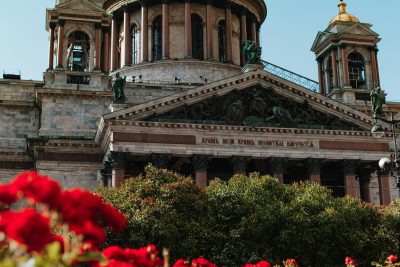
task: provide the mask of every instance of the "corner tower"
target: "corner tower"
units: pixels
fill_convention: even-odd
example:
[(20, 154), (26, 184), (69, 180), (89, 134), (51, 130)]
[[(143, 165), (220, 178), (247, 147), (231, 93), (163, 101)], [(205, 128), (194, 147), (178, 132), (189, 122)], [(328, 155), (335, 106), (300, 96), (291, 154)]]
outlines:
[(47, 71), (44, 73), (46, 87), (56, 89), (74, 87), (78, 84), (81, 89), (103, 91), (107, 89), (109, 85), (109, 80), (106, 74), (108, 72), (109, 58), (108, 52), (109, 26), (110, 20), (103, 10), (101, 0), (56, 0), (56, 6), (52, 9), (47, 9), (46, 14), (46, 28), (50, 34), (49, 62)]
[(380, 85), (377, 55), (378, 50), (377, 45), (380, 40), (379, 35), (371, 30), (372, 25), (367, 23), (360, 22), (358, 18), (347, 12), (346, 7), (346, 3), (341, 0), (338, 6), (340, 12), (330, 21), (326, 30), (318, 33), (316, 38), (312, 46), (311, 51), (315, 53), (318, 64), (318, 69), (320, 89), (320, 93), (328, 96), (334, 99), (350, 104), (357, 104), (357, 101), (369, 101), (369, 94), (371, 89)]

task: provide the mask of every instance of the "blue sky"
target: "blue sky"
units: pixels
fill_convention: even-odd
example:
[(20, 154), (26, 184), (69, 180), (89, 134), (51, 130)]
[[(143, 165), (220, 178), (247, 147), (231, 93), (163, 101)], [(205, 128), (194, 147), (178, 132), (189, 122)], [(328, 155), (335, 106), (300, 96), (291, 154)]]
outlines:
[[(317, 32), (326, 28), (330, 19), (338, 13), (338, 0), (266, 0), (268, 11), (268, 16), (261, 29), (261, 41), (263, 49), (263, 59), (303, 75), (317, 81), (317, 67), (314, 55), (310, 50)], [(47, 68), (48, 56), (48, 34), (45, 30), (45, 8), (54, 6), (55, 0), (15, 0), (2, 3), (2, 14), (0, 18), (0, 71), (7, 70), (20, 70), (23, 79), (41, 80), (43, 71)], [(378, 56), (382, 88), (388, 93), (388, 100), (400, 100), (400, 83), (398, 79), (400, 75), (400, 47), (399, 43), (400, 17), (398, 13), (400, 6), (400, 0), (346, 0), (348, 12), (358, 17), (360, 21), (373, 24), (373, 30), (381, 35), (382, 40), (379, 44), (379, 52)]]

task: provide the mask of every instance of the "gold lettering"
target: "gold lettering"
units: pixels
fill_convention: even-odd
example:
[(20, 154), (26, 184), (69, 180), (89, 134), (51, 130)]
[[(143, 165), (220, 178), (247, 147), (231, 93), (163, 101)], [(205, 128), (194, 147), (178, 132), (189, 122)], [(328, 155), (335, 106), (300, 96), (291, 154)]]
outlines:
[(233, 146), (234, 142), (234, 139), (225, 139), (224, 137), (223, 142), (223, 144), (232, 144)]

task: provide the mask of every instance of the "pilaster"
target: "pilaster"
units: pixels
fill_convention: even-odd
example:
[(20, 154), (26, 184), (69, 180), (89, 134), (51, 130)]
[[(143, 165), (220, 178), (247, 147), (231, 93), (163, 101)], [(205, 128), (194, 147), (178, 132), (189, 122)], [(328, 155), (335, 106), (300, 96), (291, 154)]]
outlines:
[(321, 178), (320, 174), (321, 166), (323, 162), (323, 159), (312, 158), (308, 158), (306, 162), (309, 175), (309, 179), (317, 184), (321, 184)]
[(350, 196), (356, 198), (357, 196), (356, 175), (356, 169), (360, 161), (358, 160), (343, 160), (342, 163), (343, 170), (344, 176), (345, 193)]
[(193, 155), (191, 160), (192, 162), (195, 173), (195, 185), (202, 189), (206, 188), (208, 183), (207, 170), (208, 165), (212, 158), (208, 155)]

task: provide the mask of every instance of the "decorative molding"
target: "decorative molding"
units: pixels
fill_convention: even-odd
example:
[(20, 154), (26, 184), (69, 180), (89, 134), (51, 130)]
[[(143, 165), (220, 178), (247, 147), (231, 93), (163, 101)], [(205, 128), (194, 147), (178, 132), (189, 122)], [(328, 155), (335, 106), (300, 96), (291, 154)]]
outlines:
[(193, 167), (195, 171), (207, 171), (207, 168), (209, 163), (212, 159), (212, 157), (208, 155), (193, 155), (191, 158), (191, 160)]
[(233, 156), (230, 158), (230, 162), (234, 173), (246, 173), (247, 166), (249, 161), (250, 161), (250, 157), (240, 156)]
[(324, 160), (322, 159), (312, 158), (308, 158), (306, 161), (306, 163), (309, 175), (310, 174), (320, 174), (321, 166), (323, 164)]
[(270, 168), (272, 172), (274, 175), (279, 174), (283, 174), (287, 164), (288, 160), (288, 158), (281, 158), (275, 157), (277, 158), (271, 158), (269, 161)]
[(350, 175), (354, 175), (356, 172), (356, 170), (360, 162), (360, 160), (343, 160), (342, 163), (343, 170), (345, 175), (347, 174)]
[(153, 165), (158, 168), (166, 169), (169, 167), (169, 163), (171, 159), (171, 155), (169, 154), (156, 154), (156, 153), (151, 155)]

